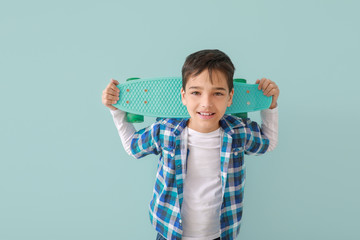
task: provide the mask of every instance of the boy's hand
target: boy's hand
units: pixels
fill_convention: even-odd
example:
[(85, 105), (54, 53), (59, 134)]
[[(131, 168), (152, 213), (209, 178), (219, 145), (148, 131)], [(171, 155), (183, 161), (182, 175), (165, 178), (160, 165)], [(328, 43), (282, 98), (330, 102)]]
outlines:
[(258, 89), (263, 91), (264, 95), (268, 96), (272, 96), (272, 102), (269, 108), (269, 109), (273, 109), (274, 108), (277, 106), (277, 100), (279, 96), (279, 91), (280, 93), (278, 86), (272, 81), (270, 79), (262, 78), (260, 81), (259, 78), (256, 82), (256, 84), (259, 84)]
[(116, 110), (117, 108), (111, 105), (114, 104), (119, 100), (119, 96), (120, 90), (115, 86), (119, 84), (120, 83), (116, 80), (112, 79), (111, 80), (107, 87), (103, 90), (102, 97), (102, 102), (104, 105), (112, 110)]

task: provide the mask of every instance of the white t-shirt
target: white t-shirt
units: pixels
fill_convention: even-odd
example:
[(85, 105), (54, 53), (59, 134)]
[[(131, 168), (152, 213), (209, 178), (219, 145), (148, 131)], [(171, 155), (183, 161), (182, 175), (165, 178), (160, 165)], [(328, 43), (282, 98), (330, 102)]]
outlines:
[(186, 126), (185, 130), (188, 131), (188, 145), (189, 153), (187, 161), (187, 174), (184, 183), (183, 202), (181, 210), (181, 215), (183, 231), (183, 240), (205, 240), (214, 239), (220, 237), (220, 214), (222, 199), (221, 170), (220, 169), (220, 150), (221, 142), (219, 129), (212, 132), (206, 133), (198, 132)]

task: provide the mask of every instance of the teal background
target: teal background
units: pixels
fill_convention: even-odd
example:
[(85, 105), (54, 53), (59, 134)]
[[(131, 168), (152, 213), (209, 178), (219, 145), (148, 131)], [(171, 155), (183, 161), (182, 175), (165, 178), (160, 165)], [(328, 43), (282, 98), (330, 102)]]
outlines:
[[(238, 239), (300, 240), (307, 239), (360, 239), (359, 226), (360, 203), (359, 182), (360, 158), (356, 148), (359, 144), (359, 91), (360, 19), (358, 1), (305, 0), (301, 1), (233, 1), (164, 1), (35, 1), (1, 1), (0, 6), (0, 208), (0, 240), (121, 239), (155, 239), (156, 234), (149, 221), (148, 207), (155, 178), (157, 156), (152, 156), (137, 160), (130, 158), (123, 149), (109, 111), (101, 102), (102, 91), (113, 77), (121, 82), (130, 77), (180, 76), (182, 64), (188, 54), (202, 49), (217, 48), (228, 54), (236, 67), (235, 77), (245, 78), (254, 84), (257, 78), (268, 77), (280, 86), (279, 111), (279, 143), (276, 150), (263, 156), (246, 158), (247, 173), (242, 228)], [(139, 129), (152, 123), (155, 118), (146, 118), (146, 122), (135, 126)], [(259, 112), (249, 114), (252, 119), (259, 121)]]

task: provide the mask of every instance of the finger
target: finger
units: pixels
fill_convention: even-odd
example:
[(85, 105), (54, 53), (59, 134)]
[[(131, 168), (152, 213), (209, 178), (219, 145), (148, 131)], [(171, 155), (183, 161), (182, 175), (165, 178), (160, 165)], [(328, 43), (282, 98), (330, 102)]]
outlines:
[(258, 89), (261, 90), (262, 89), (263, 81), (258, 79), (257, 82), (258, 80), (259, 84)]
[(264, 85), (266, 85), (270, 80), (265, 78), (261, 78), (263, 79), (259, 80), (260, 82), (259, 86), (259, 90), (262, 90), (260, 89), (264, 90)]
[(118, 89), (114, 83), (111, 83), (109, 87), (111, 89), (117, 92), (120, 92), (119, 87)]
[(104, 98), (106, 104), (113, 104), (118, 103), (116, 102), (120, 99), (117, 97), (112, 96), (108, 96)]
[(105, 94), (113, 96), (119, 97), (119, 91), (118, 91), (111, 89), (107, 89), (105, 92)]
[(119, 96), (107, 95), (106, 96), (105, 94), (104, 99), (109, 100), (114, 100), (112, 101), (117, 100), (115, 101), (119, 100)]
[(117, 101), (111, 100), (105, 100), (104, 103), (104, 105), (108, 107), (112, 106), (112, 105), (117, 103)]
[(105, 106), (113, 110), (119, 109), (115, 107), (111, 104), (105, 104)]
[(119, 96), (120, 90), (113, 84), (111, 83), (104, 89), (103, 94), (103, 95), (110, 94), (110, 95)]
[(119, 96), (116, 96), (105, 93), (103, 93), (102, 98), (103, 103), (106, 104), (110, 104), (106, 101), (110, 101), (114, 102), (112, 101), (117, 101), (119, 100)]
[(275, 89), (272, 83), (270, 82), (263, 91), (264, 91), (264, 95), (266, 95), (271, 91), (274, 89)]
[(106, 100), (107, 99), (111, 97), (115, 98), (119, 98), (120, 95), (113, 90), (111, 89), (105, 89), (102, 94), (102, 98)]
[(262, 85), (261, 89), (263, 92), (266, 91), (266, 90), (271, 82), (269, 80), (265, 79), (266, 80), (262, 80)]
[(111, 83), (115, 83), (113, 84), (118, 85), (120, 83), (118, 81), (112, 78), (111, 79)]
[(106, 88), (111, 88), (115, 90), (117, 90), (114, 88), (118, 88), (115, 86), (119, 84), (119, 82), (117, 80), (111, 79), (109, 84), (108, 84)]
[(270, 91), (266, 93), (264, 91), (264, 95), (269, 96), (267, 97), (274, 96), (276, 93), (276, 89), (271, 89)]

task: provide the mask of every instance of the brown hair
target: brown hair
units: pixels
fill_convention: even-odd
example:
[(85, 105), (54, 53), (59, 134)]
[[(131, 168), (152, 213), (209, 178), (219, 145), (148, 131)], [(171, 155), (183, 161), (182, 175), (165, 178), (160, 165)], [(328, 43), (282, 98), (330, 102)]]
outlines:
[(226, 76), (229, 89), (229, 93), (233, 87), (233, 77), (235, 68), (231, 60), (226, 54), (219, 50), (215, 49), (211, 50), (212, 49), (205, 49), (207, 50), (202, 50), (191, 54), (187, 57), (184, 64), (182, 68), (182, 86), (185, 92), (185, 87), (188, 80), (190, 76), (197, 76), (207, 68), (210, 78), (212, 84), (212, 71), (217, 70), (221, 72)]

